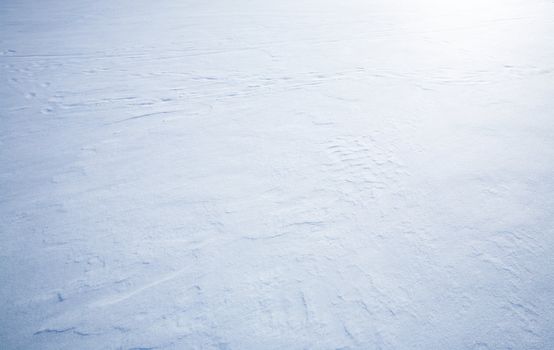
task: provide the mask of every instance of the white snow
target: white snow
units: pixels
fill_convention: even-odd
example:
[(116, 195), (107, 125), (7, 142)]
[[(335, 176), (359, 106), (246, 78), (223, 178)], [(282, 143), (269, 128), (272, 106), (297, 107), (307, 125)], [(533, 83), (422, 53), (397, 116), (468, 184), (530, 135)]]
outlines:
[(399, 349), (484, 349), (545, 350), (554, 349), (554, 2), (545, 0), (323, 0), (181, 0), (43, 0), (0, 1), (0, 349)]

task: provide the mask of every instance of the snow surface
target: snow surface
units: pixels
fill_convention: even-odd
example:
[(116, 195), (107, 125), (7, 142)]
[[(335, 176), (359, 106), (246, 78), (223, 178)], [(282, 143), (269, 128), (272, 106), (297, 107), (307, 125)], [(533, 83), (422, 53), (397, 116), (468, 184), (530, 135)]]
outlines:
[(0, 5), (0, 349), (477, 349), (554, 350), (554, 1), (538, 0), (332, 0), (203, 0), (78, 0), (3, 0)]

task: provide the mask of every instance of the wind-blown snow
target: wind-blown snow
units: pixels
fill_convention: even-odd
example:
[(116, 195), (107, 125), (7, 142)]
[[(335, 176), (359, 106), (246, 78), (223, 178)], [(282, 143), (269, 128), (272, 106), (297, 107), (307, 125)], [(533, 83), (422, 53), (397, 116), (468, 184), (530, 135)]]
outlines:
[(484, 349), (545, 350), (554, 348), (554, 2), (543, 0), (434, 1), (430, 0), (289, 0), (27, 1), (5, 0), (0, 3), (0, 349), (418, 349)]

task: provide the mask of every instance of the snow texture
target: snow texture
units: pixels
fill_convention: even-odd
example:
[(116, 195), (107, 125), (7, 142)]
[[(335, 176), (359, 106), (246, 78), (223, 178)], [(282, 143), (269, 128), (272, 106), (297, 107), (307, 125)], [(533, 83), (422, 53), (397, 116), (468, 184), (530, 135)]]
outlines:
[(226, 0), (2, 0), (0, 4), (0, 349), (125, 349), (289, 349), (554, 350), (554, 2), (549, 0)]

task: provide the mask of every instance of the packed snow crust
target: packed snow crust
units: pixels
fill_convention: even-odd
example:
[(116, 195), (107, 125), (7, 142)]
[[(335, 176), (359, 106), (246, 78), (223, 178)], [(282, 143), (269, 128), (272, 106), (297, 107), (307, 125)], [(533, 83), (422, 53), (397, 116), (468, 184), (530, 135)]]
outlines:
[(229, 349), (534, 350), (554, 349), (554, 2), (543, 0), (324, 0), (117, 0), (3, 0), (0, 9), (0, 349), (74, 350), (101, 349)]

